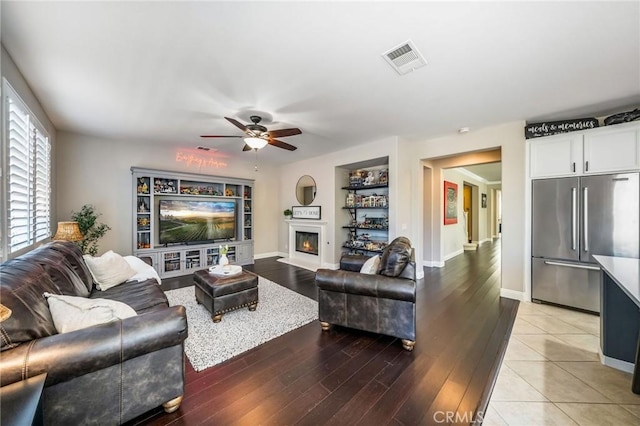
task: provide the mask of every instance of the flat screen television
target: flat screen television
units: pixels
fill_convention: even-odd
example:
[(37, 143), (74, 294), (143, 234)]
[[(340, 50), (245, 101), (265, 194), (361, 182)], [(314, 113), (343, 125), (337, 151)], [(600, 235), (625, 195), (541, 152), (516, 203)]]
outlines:
[(160, 244), (190, 243), (232, 239), (236, 238), (236, 205), (235, 201), (219, 200), (209, 200), (203, 201), (195, 200), (160, 199), (159, 204), (159, 240)]

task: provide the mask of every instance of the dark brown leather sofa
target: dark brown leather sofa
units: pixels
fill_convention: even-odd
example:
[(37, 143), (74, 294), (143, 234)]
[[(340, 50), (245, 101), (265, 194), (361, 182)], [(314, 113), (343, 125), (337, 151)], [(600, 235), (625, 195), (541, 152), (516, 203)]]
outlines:
[(333, 324), (401, 338), (404, 349), (411, 351), (415, 345), (416, 333), (416, 267), (410, 241), (404, 237), (398, 237), (387, 246), (381, 256), (380, 270), (374, 275), (360, 273), (361, 267), (369, 257), (358, 255), (343, 255), (340, 262), (340, 270), (319, 269), (316, 274), (315, 281), (318, 288), (319, 320), (324, 331), (328, 330)]
[[(169, 412), (178, 410), (184, 390), (184, 366), (183, 343), (187, 335), (186, 311), (182, 306), (170, 307), (164, 294), (154, 279), (141, 282), (128, 282), (105, 291), (95, 290), (91, 275), (77, 246), (70, 242), (55, 241), (0, 265), (0, 302), (12, 310), (12, 315), (0, 324), (0, 381), (2, 386), (46, 372), (47, 376), (43, 397), (44, 420), (46, 424), (89, 424), (110, 425), (123, 423), (161, 405)], [(44, 292), (75, 296), (86, 294), (88, 289), (91, 297), (117, 300), (130, 305), (139, 315), (129, 318), (57, 335), (46, 299), (42, 296)]]

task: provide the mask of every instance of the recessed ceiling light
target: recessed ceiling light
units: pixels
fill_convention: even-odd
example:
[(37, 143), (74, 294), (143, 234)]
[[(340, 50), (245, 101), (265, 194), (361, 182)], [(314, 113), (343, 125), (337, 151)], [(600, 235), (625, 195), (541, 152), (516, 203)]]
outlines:
[(469, 127), (463, 127), (458, 130), (458, 132), (461, 134), (467, 133), (471, 130), (470, 129)]

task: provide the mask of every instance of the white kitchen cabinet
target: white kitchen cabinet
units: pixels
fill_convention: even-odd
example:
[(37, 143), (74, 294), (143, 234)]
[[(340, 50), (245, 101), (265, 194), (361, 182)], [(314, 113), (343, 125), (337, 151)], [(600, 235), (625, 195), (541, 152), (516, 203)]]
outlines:
[(640, 170), (640, 123), (634, 122), (589, 130), (536, 138), (529, 141), (529, 153), (530, 177), (533, 179), (608, 173), (613, 172)]
[(580, 173), (582, 166), (582, 147), (583, 135), (580, 133), (568, 133), (535, 139), (530, 142), (530, 174), (532, 178), (539, 178), (569, 176), (575, 175)]
[(613, 126), (611, 130), (585, 134), (583, 143), (584, 151), (584, 174), (635, 170), (640, 168), (640, 159), (639, 140), (638, 135), (639, 131), (636, 127), (617, 129)]

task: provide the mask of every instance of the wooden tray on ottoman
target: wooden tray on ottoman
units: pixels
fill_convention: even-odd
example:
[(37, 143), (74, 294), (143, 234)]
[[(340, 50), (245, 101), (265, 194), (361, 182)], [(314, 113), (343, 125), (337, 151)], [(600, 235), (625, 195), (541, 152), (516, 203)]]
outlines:
[(211, 314), (213, 322), (220, 322), (224, 313), (243, 307), (248, 307), (250, 311), (254, 311), (257, 307), (258, 301), (258, 276), (251, 272), (244, 270), (239, 274), (231, 277), (221, 278), (209, 273), (207, 269), (194, 272), (195, 296), (198, 303), (204, 305)]

